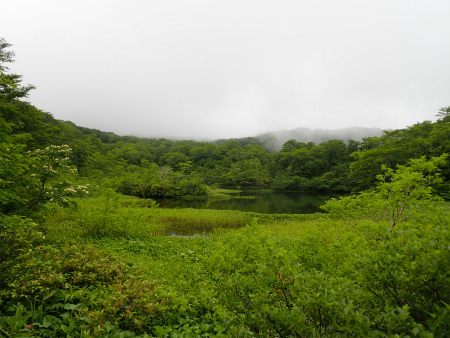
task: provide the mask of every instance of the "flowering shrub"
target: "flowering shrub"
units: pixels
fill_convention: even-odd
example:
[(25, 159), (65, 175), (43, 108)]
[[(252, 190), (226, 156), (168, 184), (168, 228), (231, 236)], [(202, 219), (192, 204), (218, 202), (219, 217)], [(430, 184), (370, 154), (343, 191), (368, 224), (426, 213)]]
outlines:
[(22, 163), (21, 168), (20, 177), (14, 172), (4, 172), (2, 186), (5, 190), (2, 194), (0, 201), (4, 213), (30, 214), (41, 206), (48, 202), (54, 202), (65, 205), (69, 203), (68, 197), (75, 196), (85, 196), (89, 194), (88, 185), (74, 185), (70, 180), (78, 170), (71, 165), (69, 156), (72, 150), (68, 145), (52, 145), (42, 149), (38, 149), (20, 154), (16, 153), (22, 149), (18, 148), (12, 149), (8, 148), (9, 155), (13, 156), (14, 160)]

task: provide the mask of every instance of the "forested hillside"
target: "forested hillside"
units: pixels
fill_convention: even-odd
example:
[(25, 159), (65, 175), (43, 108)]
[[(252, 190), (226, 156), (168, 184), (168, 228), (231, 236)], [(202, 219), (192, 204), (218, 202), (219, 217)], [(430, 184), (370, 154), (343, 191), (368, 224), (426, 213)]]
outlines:
[[(32, 86), (23, 86), (20, 75), (9, 72), (8, 66), (14, 57), (7, 42), (0, 39), (0, 335), (7, 337), (301, 337), (331, 336), (370, 337), (404, 336), (448, 337), (450, 330), (450, 242), (448, 201), (450, 193), (450, 107), (442, 108), (437, 114), (437, 120), (420, 122), (408, 128), (384, 132), (382, 136), (347, 141), (336, 139), (318, 143), (287, 140), (279, 151), (270, 152), (255, 140), (227, 140), (216, 143), (131, 137), (79, 126), (69, 121), (60, 121), (25, 100)], [(303, 215), (267, 215), (230, 211), (182, 209), (160, 210), (151, 197), (206, 198), (212, 188), (255, 189), (265, 188), (320, 193), (340, 193), (346, 197), (329, 200), (323, 207), (327, 214)]]
[[(208, 187), (242, 189), (253, 189), (268, 188), (318, 193), (331, 192), (347, 193), (366, 189), (374, 184), (376, 175), (381, 172), (381, 163), (393, 168), (413, 158), (437, 156), (450, 152), (448, 108), (444, 108), (436, 122), (425, 121), (401, 130), (387, 131), (380, 137), (365, 138), (361, 141), (350, 140), (346, 142), (338, 139), (320, 143), (302, 142), (292, 139), (284, 143), (280, 151), (269, 152), (254, 140), (244, 145), (236, 140), (224, 140), (219, 144), (189, 140), (183, 141), (174, 141), (166, 139), (147, 139), (129, 136), (122, 137), (112, 133), (77, 126), (71, 122), (55, 120), (50, 113), (43, 112), (29, 103), (17, 99), (31, 89), (19, 87), (17, 91), (11, 83), (13, 90), (7, 93), (8, 87), (3, 86), (9, 100), (2, 99), (1, 113), (2, 142), (15, 145), (15, 149), (21, 149), (24, 153), (52, 145), (67, 145), (72, 149), (71, 162), (78, 172), (80, 179), (100, 185), (107, 185), (125, 194), (147, 197), (206, 196)], [(448, 184), (450, 177), (450, 166), (443, 168), (443, 176), (446, 183), (438, 189), (448, 199)], [(20, 77), (13, 80), (19, 81)]]

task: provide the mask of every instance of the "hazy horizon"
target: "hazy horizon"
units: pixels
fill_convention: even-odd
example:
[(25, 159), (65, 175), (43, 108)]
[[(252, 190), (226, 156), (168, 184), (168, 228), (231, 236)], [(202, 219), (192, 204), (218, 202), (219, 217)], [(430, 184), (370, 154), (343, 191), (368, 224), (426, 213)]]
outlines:
[[(346, 130), (350, 130), (355, 129), (362, 130), (366, 129), (367, 131), (374, 130), (382, 132), (392, 130), (394, 129), (385, 129), (374, 127), (348, 127), (332, 129), (322, 128), (315, 128), (297, 127), (290, 129), (276, 130), (268, 131), (250, 135), (245, 135), (237, 137), (206, 138), (194, 138), (172, 137), (168, 137), (162, 136), (158, 137), (142, 135), (130, 134), (117, 133), (109, 130), (105, 130), (101, 128), (93, 128), (81, 125), (75, 124), (79, 127), (99, 130), (103, 132), (112, 132), (119, 136), (125, 136), (136, 137), (144, 139), (148, 139), (157, 138), (167, 139), (175, 141), (192, 140), (197, 141), (212, 142), (222, 140), (237, 139), (250, 137), (256, 138), (268, 135), (275, 135), (279, 133), (291, 133), (299, 129), (304, 129), (310, 132), (340, 132)], [(67, 122), (72, 122), (74, 121), (62, 120), (60, 121)]]
[(302, 127), (313, 129), (335, 129), (357, 127), (392, 129), (404, 128), (425, 120), (435, 120), (435, 114), (442, 107), (450, 105), (450, 43), (449, 1), (388, 0), (298, 1), (179, 0), (153, 1), (82, 0), (77, 2), (16, 0), (2, 4), (0, 35), (13, 45), (17, 61), (10, 66), (12, 71), (23, 76), (24, 82), (37, 86), (28, 99), (32, 104), (60, 120), (69, 120), (80, 126), (126, 135), (153, 138), (212, 140), (246, 137)]

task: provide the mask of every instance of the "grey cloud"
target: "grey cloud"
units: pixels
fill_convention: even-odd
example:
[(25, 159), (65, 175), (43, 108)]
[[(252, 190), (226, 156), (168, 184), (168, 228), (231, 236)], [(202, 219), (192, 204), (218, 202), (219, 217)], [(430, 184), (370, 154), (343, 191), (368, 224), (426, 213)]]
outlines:
[(130, 1), (81, 1), (75, 2), (17, 0), (4, 5), (6, 15), (0, 26), (3, 35), (14, 47), (18, 58), (13, 70), (24, 75), (24, 79), (38, 87), (30, 97), (32, 103), (60, 119), (72, 121), (83, 126), (139, 136), (207, 139), (250, 136), (265, 132), (303, 127), (332, 129), (357, 126), (364, 127), (401, 128), (433, 117), (436, 110), (449, 104), (450, 79), (450, 23), (447, 18), (450, 8), (449, 1), (318, 1), (208, 1), (204, 0)]

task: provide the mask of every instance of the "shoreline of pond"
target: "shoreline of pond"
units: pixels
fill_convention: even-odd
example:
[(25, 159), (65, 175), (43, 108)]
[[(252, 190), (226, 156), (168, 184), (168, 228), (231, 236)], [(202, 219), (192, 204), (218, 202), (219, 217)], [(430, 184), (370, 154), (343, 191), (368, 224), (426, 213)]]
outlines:
[(298, 214), (325, 213), (320, 207), (327, 200), (337, 195), (307, 194), (301, 192), (266, 190), (233, 190), (227, 191), (221, 188), (218, 192), (205, 198), (189, 198), (173, 199), (165, 198), (155, 199), (161, 208), (184, 208), (205, 209), (228, 210), (238, 210), (246, 212), (252, 212), (272, 214)]

